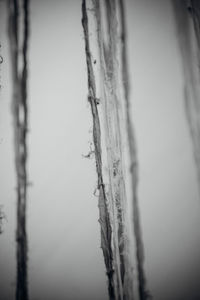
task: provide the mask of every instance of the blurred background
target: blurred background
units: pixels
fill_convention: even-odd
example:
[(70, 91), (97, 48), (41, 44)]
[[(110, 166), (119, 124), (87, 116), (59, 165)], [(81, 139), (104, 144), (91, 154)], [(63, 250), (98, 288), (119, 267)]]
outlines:
[[(57, 0), (31, 0), (30, 28), (28, 99), (29, 103), (28, 168), (28, 177), (32, 184), (28, 191), (28, 206), (29, 278), (30, 300), (85, 300), (108, 300), (106, 277), (103, 256), (100, 247), (100, 230), (98, 222), (98, 198), (93, 195), (96, 185), (95, 161), (86, 159), (82, 156), (89, 152), (92, 139), (92, 123), (89, 105), (87, 101), (87, 77), (83, 33), (81, 23), (81, 1)], [(170, 0), (126, 0), (126, 5), (129, 54), (129, 68), (131, 83), (131, 93), (132, 111), (137, 143), (139, 166), (139, 186), (138, 190), (145, 252), (145, 267), (149, 290), (155, 300), (200, 300), (200, 203), (192, 145), (185, 113), (183, 97), (184, 80), (172, 6)], [(5, 300), (15, 299), (15, 273), (16, 183), (14, 159), (14, 148), (13, 125), (11, 110), (12, 87), (11, 70), (7, 32), (7, 8), (5, 0), (0, 2), (0, 32), (1, 54), (4, 60), (0, 67), (1, 76), (0, 107), (0, 204), (6, 216), (3, 226), (3, 232), (0, 236), (0, 299)]]

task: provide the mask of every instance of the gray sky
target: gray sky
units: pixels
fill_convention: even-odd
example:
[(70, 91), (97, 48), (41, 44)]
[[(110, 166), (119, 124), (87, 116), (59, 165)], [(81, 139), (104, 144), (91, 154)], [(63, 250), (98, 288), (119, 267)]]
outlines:
[[(33, 185), (29, 190), (28, 205), (29, 271), (29, 282), (31, 298), (37, 300), (58, 299), (63, 300), (96, 299), (107, 299), (106, 277), (102, 253), (100, 246), (100, 232), (98, 218), (97, 198), (92, 195), (96, 185), (95, 161), (84, 159), (81, 154), (87, 154), (92, 137), (91, 132), (92, 125), (89, 106), (87, 102), (87, 82), (83, 36), (81, 24), (81, 1), (41, 1), (33, 0), (31, 6), (31, 30), (29, 58), (29, 115), (30, 133), (28, 139), (29, 157), (28, 168), (29, 178)], [(180, 54), (175, 34), (175, 27), (170, 1), (148, 0), (126, 1), (129, 45), (129, 66), (131, 78), (133, 119), (136, 133), (140, 172), (139, 177), (139, 196), (146, 258), (145, 265), (149, 289), (156, 300), (191, 299), (200, 299), (199, 277), (200, 279), (200, 210), (195, 167), (193, 159), (192, 147), (183, 104), (183, 79)], [(14, 299), (15, 263), (15, 178), (12, 128), (10, 68), (6, 32), (6, 20), (5, 9), (1, 9), (0, 36), (4, 61), (1, 67), (1, 79), (2, 85), (0, 105), (0, 200), (8, 219), (4, 226), (4, 232), (0, 237), (0, 267), (2, 271), (0, 286), (2, 300)]]

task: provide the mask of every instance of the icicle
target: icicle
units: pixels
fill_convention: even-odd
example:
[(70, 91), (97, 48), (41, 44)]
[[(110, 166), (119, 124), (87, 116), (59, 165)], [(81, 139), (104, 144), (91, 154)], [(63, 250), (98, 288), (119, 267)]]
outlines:
[[(99, 133), (97, 142), (95, 133), (94, 136), (94, 144), (98, 144), (97, 150), (95, 149), (98, 177), (104, 176), (104, 184), (107, 179), (108, 192), (106, 190), (106, 199), (103, 203), (107, 210), (109, 226), (111, 233), (111, 238), (110, 242), (112, 254), (112, 263), (113, 273), (112, 282), (114, 299), (139, 299), (143, 300), (147, 298), (147, 294), (145, 290), (145, 278), (143, 266), (143, 248), (140, 224), (139, 211), (136, 193), (137, 185), (137, 164), (134, 134), (131, 122), (129, 96), (129, 88), (126, 51), (126, 38), (124, 14), (124, 9), (122, 1), (116, 0), (111, 0), (103, 1), (93, 0), (93, 11), (95, 15), (95, 21), (97, 28), (97, 47), (99, 51), (100, 72), (99, 72), (101, 92), (100, 99), (100, 104), (97, 111), (97, 101), (92, 102), (96, 97), (96, 90), (94, 72), (92, 66), (89, 44), (88, 24), (87, 31), (84, 27), (86, 46), (86, 53), (88, 72), (88, 80), (89, 98), (91, 105), (94, 125), (98, 120)], [(131, 200), (134, 214), (134, 223), (131, 222), (128, 212), (128, 206), (126, 176), (126, 166), (127, 156), (129, 156), (128, 160), (131, 161), (131, 175), (128, 173), (131, 183), (132, 194), (133, 196)], [(99, 176), (98, 165), (98, 150), (103, 142), (104, 147), (103, 152), (104, 156), (103, 163), (101, 158), (101, 176)], [(131, 241), (136, 245), (136, 258), (132, 256)], [(133, 267), (138, 276), (138, 283), (134, 284)], [(130, 231), (131, 223), (134, 228), (135, 236), (135, 244), (132, 235)], [(105, 220), (101, 219), (101, 228), (106, 225)], [(103, 140), (101, 141), (100, 130), (103, 131)], [(87, 16), (85, 2), (83, 1), (85, 12)], [(99, 207), (101, 207), (102, 199), (99, 199)], [(102, 170), (108, 170), (106, 175)], [(139, 291), (134, 290), (138, 285)], [(108, 242), (105, 247), (109, 249)], [(125, 148), (127, 143), (129, 150)], [(83, 15), (83, 20), (87, 18)], [(99, 122), (99, 112), (101, 117)], [(105, 249), (103, 249), (105, 259)], [(137, 262), (135, 267), (135, 259)]]
[[(29, 26), (28, 17), (28, 8), (29, 0), (23, 0), (22, 3), (18, 0), (8, 0), (9, 20), (9, 31), (13, 82), (13, 101), (12, 106), (14, 122), (15, 155), (15, 160), (17, 179), (17, 226), (16, 235), (17, 249), (16, 253), (17, 259), (17, 275), (16, 298), (18, 300), (28, 300), (27, 266), (27, 245), (26, 222), (27, 187), (27, 173), (26, 169), (27, 155), (27, 146), (26, 142), (28, 118), (27, 113), (27, 59), (28, 37)], [(20, 23), (20, 22), (24, 22), (22, 27)], [(20, 63), (22, 64), (22, 68), (20, 68)], [(21, 39), (22, 35), (22, 43), (20, 43)], [(23, 21), (21, 19), (23, 15)]]
[(101, 69), (102, 105), (102, 112), (104, 117), (107, 155), (107, 159), (109, 178), (109, 185), (110, 189), (109, 194), (109, 201), (111, 202), (113, 227), (113, 241), (115, 253), (115, 268), (118, 273), (120, 293), (122, 299), (133, 299), (133, 289), (132, 260), (129, 251), (129, 235), (128, 228), (127, 203), (124, 170), (123, 141), (122, 137), (123, 125), (121, 111), (123, 108), (121, 102), (119, 75), (118, 47), (119, 45), (118, 34), (117, 1), (106, 1), (104, 2), (94, 1), (97, 21), (97, 27)]
[(140, 299), (143, 300), (148, 298), (150, 296), (146, 290), (146, 281), (144, 269), (144, 250), (142, 238), (139, 209), (137, 195), (138, 166), (134, 132), (131, 117), (130, 91), (129, 82), (128, 68), (127, 57), (127, 48), (126, 27), (124, 5), (124, 0), (119, 0), (120, 13), (121, 25), (121, 53), (122, 73), (122, 77), (124, 88), (125, 103), (127, 132), (128, 135), (129, 153), (131, 165), (130, 168), (132, 189), (133, 201), (133, 228), (135, 236), (136, 244), (137, 271), (138, 275), (138, 282)]
[(92, 115), (93, 119), (93, 137), (95, 150), (96, 166), (97, 174), (98, 178), (99, 200), (99, 211), (100, 217), (99, 221), (101, 226), (101, 246), (103, 251), (106, 268), (107, 271), (109, 292), (110, 299), (119, 299), (115, 295), (114, 280), (113, 275), (114, 271), (113, 266), (113, 256), (111, 244), (111, 238), (112, 234), (111, 229), (110, 219), (108, 211), (106, 195), (105, 188), (103, 180), (102, 168), (101, 147), (101, 132), (98, 112), (96, 99), (96, 87), (92, 62), (89, 39), (88, 24), (88, 20), (85, 0), (83, 0), (82, 5), (82, 23), (84, 32), (86, 57), (88, 77), (88, 98), (91, 108)]
[[(200, 74), (199, 72), (200, 64), (200, 6), (199, 1), (186, 1), (176, 0), (172, 2), (174, 8), (175, 16), (177, 27), (177, 32), (178, 38), (182, 59), (184, 78), (184, 85), (185, 108), (191, 135), (193, 144), (194, 154), (197, 170), (199, 189), (200, 192)], [(194, 36), (194, 32), (196, 36), (196, 41)]]

